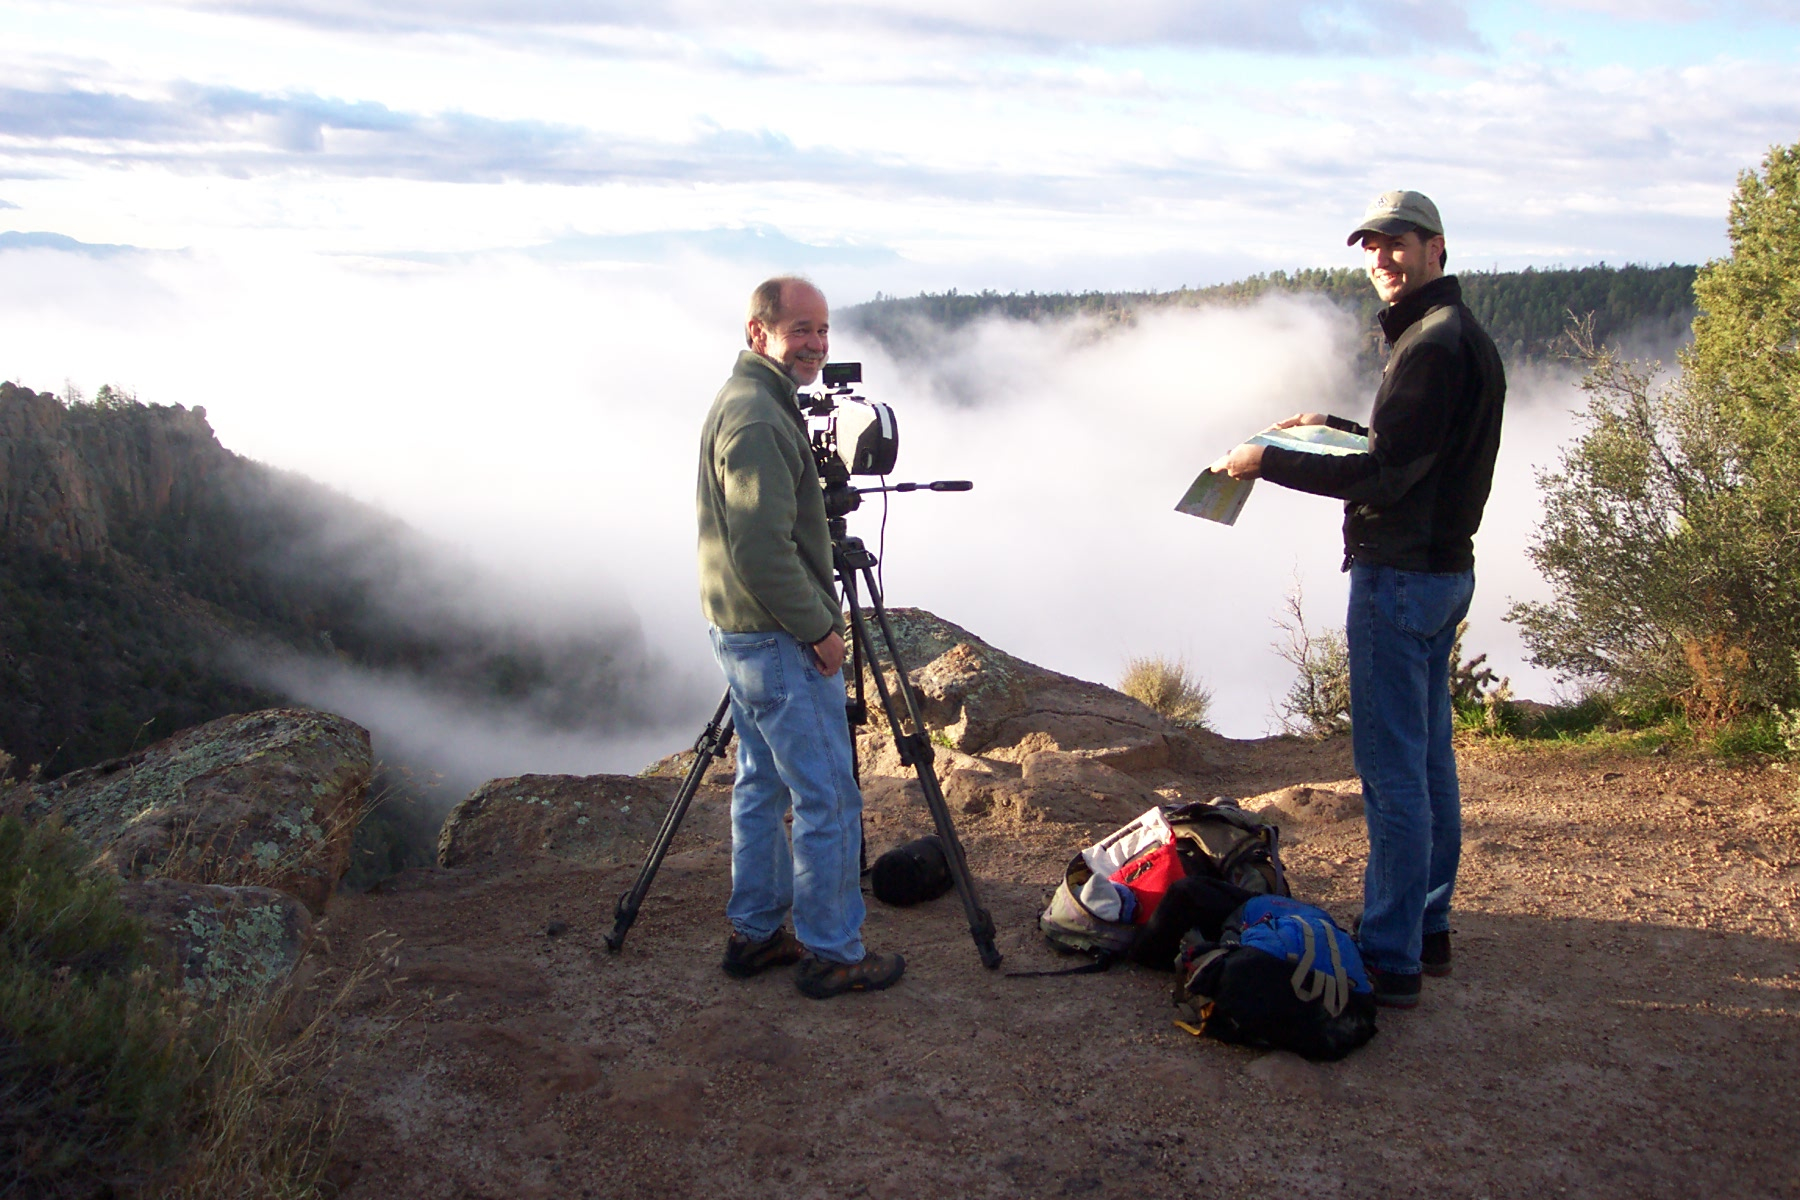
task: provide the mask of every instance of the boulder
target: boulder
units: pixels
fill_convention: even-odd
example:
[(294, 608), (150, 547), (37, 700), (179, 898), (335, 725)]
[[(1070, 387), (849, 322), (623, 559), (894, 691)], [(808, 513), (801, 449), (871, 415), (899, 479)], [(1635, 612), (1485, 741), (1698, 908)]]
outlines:
[[(547, 857), (589, 864), (629, 861), (640, 857), (654, 837), (681, 783), (673, 777), (610, 775), (527, 775), (488, 781), (459, 803), (445, 820), (439, 839), (439, 863), (445, 867), (512, 865)], [(718, 836), (727, 817), (718, 788), (703, 788), (684, 821), (685, 835)]]
[(311, 942), (312, 918), (306, 907), (295, 897), (270, 888), (209, 885), (162, 878), (123, 882), (119, 895), (125, 910), (142, 921), (149, 936), (164, 947), (176, 980), (186, 991), (204, 1000), (249, 998), (264, 992), (289, 978)]
[(184, 731), (135, 754), (8, 793), (8, 806), (30, 821), (54, 814), (95, 851), (98, 860), (127, 879), (168, 878), (198, 883), (273, 888), (299, 898), (314, 915), (320, 913), (347, 866), (351, 837), (360, 817), (372, 766), (368, 731), (343, 718), (312, 710), (283, 708), (225, 717)]
[[(963, 628), (918, 608), (889, 609), (895, 644), (918, 693), (926, 724), (937, 740), (966, 754), (1022, 761), (1040, 751), (1060, 751), (1130, 772), (1167, 766), (1189, 750), (1186, 736), (1147, 706), (1111, 688), (1064, 675), (1030, 663), (998, 649)], [(870, 625), (879, 646), (885, 646), (878, 628)], [(866, 684), (872, 701), (876, 690), (871, 676)]]

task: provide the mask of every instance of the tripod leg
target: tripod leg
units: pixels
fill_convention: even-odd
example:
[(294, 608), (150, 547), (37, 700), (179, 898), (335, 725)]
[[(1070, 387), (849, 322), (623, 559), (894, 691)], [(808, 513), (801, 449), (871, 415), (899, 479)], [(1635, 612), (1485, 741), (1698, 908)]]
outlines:
[[(847, 657), (842, 669), (854, 682), (854, 693), (846, 708), (846, 717), (849, 729), (852, 775), (860, 787), (861, 778), (857, 731), (867, 721), (867, 707), (861, 667), (863, 653), (852, 630)], [(866, 877), (870, 869), (867, 855), (866, 817), (859, 817), (859, 877)], [(847, 590), (854, 583), (846, 583)]]
[(1003, 959), (995, 943), (995, 922), (981, 902), (933, 764), (935, 755), (926, 733), (925, 722), (896, 643), (876, 581), (868, 564), (859, 567), (869, 592), (871, 604), (897, 675), (897, 686), (914, 733), (905, 733), (877, 660), (852, 579), (846, 586), (854, 635), (863, 659), (867, 662), (902, 761), (913, 766), (945, 852), (948, 865), (983, 965), (995, 970)]
[(621, 949), (626, 935), (633, 924), (673, 839), (712, 761), (723, 756), (734, 733), (730, 714), (730, 695), (728, 690), (707, 726), (694, 744), (695, 759), (682, 785), (664, 818), (645, 861), (631, 888), (622, 895), (616, 906), (614, 927), (603, 937), (609, 950), (615, 953)]

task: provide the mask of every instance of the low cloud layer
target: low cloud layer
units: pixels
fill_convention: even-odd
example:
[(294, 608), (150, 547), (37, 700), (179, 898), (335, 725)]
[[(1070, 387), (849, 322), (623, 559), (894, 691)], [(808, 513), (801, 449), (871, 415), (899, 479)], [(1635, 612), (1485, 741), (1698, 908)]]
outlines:
[[(538, 720), (529, 705), (496, 701), (482, 702), (443, 693), (413, 675), (374, 671), (323, 658), (250, 652), (240, 656), (239, 667), (248, 679), (306, 704), (345, 716), (371, 729), (382, 766), (408, 779), (410, 790), (436, 806), (447, 807), (488, 779), (530, 774), (632, 773), (668, 754), (691, 745), (698, 730), (685, 722), (631, 722), (614, 729), (569, 730), (550, 727)], [(643, 698), (651, 708), (666, 706), (667, 694)]]
[[(698, 609), (693, 563), (692, 486), (698, 424), (740, 346), (743, 295), (754, 280), (740, 269), (704, 262), (626, 272), (503, 259), (389, 270), (297, 257), (223, 263), (200, 256), (85, 260), (41, 253), (7, 255), (17, 286), (0, 298), (0, 316), (13, 331), (0, 374), (36, 385), (123, 383), (149, 402), (203, 403), (226, 446), (322, 480), (397, 514), (508, 586), (468, 601), (551, 626), (573, 614), (618, 610), (635, 616), (654, 672), (644, 683), (642, 709), (613, 736), (566, 738), (510, 712), (422, 694), (405, 680), (292, 662), (276, 669), (301, 696), (343, 708), (407, 749), (465, 774), (560, 769), (631, 770), (692, 740), (720, 687)], [(1237, 527), (1227, 529), (1171, 511), (1198, 468), (1263, 423), (1322, 403), (1358, 416), (1367, 399), (1347, 374), (1353, 328), (1332, 308), (1290, 299), (1249, 308), (1150, 314), (1126, 330), (1071, 324), (983, 324), (935, 342), (922, 363), (897, 364), (843, 334), (833, 357), (865, 361), (865, 394), (897, 407), (904, 449), (895, 479), (972, 478), (974, 492), (894, 496), (883, 542), (878, 501), (851, 517), (852, 531), (883, 550), (889, 603), (926, 607), (1015, 653), (1071, 674), (1110, 683), (1133, 654), (1181, 654), (1216, 691), (1218, 725), (1234, 737), (1263, 734), (1290, 674), (1270, 648), (1283, 596), (1298, 575), (1317, 624), (1342, 623), (1337, 505), (1261, 484)], [(1543, 595), (1522, 554), (1539, 510), (1530, 468), (1550, 461), (1578, 397), (1566, 380), (1519, 380), (1515, 387), (1495, 495), (1478, 546), (1480, 586), (1470, 641), (1529, 696), (1548, 697), (1552, 683), (1526, 666), (1512, 628), (1497, 620), (1509, 600)], [(855, 274), (838, 268), (820, 273), (828, 294), (853, 295)]]

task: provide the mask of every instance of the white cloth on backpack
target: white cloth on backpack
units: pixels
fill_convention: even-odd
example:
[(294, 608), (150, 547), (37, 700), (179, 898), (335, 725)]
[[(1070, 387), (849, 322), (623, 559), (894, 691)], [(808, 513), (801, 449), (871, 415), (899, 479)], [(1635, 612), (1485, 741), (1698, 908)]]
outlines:
[(1098, 919), (1116, 922), (1125, 920), (1124, 898), (1121, 894), (1122, 889), (1104, 876), (1094, 873), (1082, 887), (1079, 894), (1081, 904)]
[[(1127, 863), (1145, 852), (1169, 843), (1175, 835), (1164, 817), (1160, 807), (1153, 807), (1129, 824), (1111, 834), (1105, 839), (1083, 850), (1082, 854), (1094, 876), (1103, 880), (1108, 879)], [(1087, 903), (1085, 886), (1083, 887), (1083, 904)]]

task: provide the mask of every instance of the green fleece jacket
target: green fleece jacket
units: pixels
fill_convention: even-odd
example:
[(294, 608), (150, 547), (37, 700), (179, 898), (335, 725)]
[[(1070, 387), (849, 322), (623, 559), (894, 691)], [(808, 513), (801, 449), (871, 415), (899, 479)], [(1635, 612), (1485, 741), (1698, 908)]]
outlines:
[(703, 611), (710, 622), (728, 633), (784, 629), (807, 645), (843, 629), (822, 489), (792, 380), (773, 363), (752, 351), (743, 351), (714, 402), (701, 433), (697, 494), (699, 576)]

